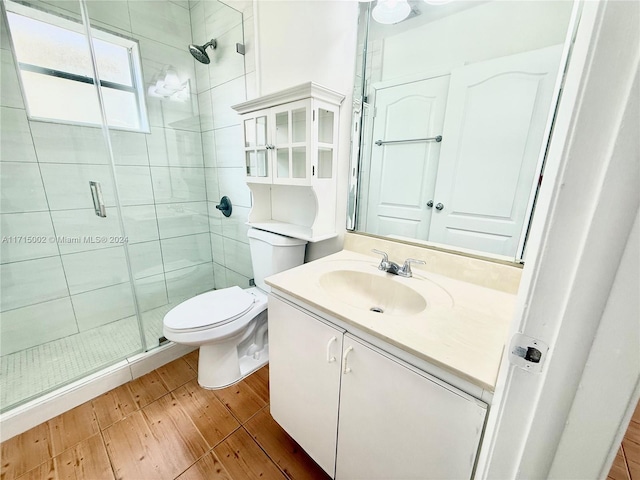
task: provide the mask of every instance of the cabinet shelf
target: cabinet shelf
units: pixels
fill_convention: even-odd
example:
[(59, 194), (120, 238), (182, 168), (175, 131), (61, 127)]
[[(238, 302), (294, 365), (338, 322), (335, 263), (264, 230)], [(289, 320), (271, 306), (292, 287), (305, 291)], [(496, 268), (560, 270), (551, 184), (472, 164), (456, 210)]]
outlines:
[(299, 86), (264, 96), (232, 107), (242, 116), (243, 134), (243, 149), (246, 167), (246, 181), (253, 195), (253, 207), (249, 215), (248, 224), (253, 227), (313, 242), (337, 237), (335, 222), (339, 108), (345, 96), (309, 81)]
[(247, 225), (259, 229), (311, 242), (317, 242), (337, 237), (337, 233), (331, 233), (320, 235), (313, 235), (312, 227), (306, 227), (301, 225), (273, 220), (267, 221), (247, 222)]

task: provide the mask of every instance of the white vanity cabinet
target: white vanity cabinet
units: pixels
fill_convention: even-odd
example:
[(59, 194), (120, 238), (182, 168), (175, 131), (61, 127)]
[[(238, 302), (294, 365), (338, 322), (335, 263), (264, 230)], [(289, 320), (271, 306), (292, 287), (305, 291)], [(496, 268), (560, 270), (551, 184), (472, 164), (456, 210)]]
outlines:
[(335, 212), (339, 109), (345, 96), (309, 81), (308, 83), (232, 106), (241, 116), (244, 160), (246, 167), (246, 181), (252, 193), (254, 206), (249, 216), (249, 225), (309, 241), (319, 241), (335, 236)]
[(268, 310), (269, 314), (270, 408), (273, 417), (305, 450), (328, 474), (333, 475), (335, 466), (342, 343), (344, 330), (338, 329), (318, 320), (270, 295)]
[(456, 479), (471, 478), (487, 411), (486, 404), (419, 370), (337, 327), (271, 295), (269, 301), (270, 376), (271, 412), (274, 418), (325, 471), (339, 480)]

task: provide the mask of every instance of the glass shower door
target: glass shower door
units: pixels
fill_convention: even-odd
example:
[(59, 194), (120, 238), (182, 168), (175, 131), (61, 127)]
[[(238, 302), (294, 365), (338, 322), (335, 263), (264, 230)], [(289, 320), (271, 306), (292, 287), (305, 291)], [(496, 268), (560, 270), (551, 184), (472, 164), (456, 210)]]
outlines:
[[(236, 42), (242, 42), (242, 15), (219, 2), (203, 2), (192, 9), (184, 2), (111, 0), (86, 2), (92, 31), (117, 32), (134, 42), (132, 56), (139, 55), (143, 72), (139, 75), (134, 68), (133, 83), (141, 82), (141, 128), (122, 129), (112, 123), (109, 130), (114, 153), (117, 186), (121, 194), (123, 216), (129, 238), (128, 246), (147, 349), (157, 347), (163, 341), (162, 326), (165, 313), (181, 301), (215, 288), (210, 218), (211, 210), (219, 200), (218, 183), (211, 159), (214, 143), (224, 144), (226, 138), (213, 130), (217, 121), (211, 118), (212, 88), (231, 79), (221, 76), (229, 70), (232, 78), (243, 72), (243, 57), (235, 52)], [(217, 49), (211, 54), (214, 68), (196, 63), (186, 47), (193, 42), (191, 22), (208, 16), (203, 12), (215, 7), (217, 22), (211, 34), (217, 38)], [(110, 71), (111, 65), (98, 63), (100, 76)], [(205, 23), (192, 29), (204, 35)]]
[[(34, 1), (15, 3), (4, 0), (2, 16), (2, 80), (0, 93), (2, 130), (0, 166), (1, 197), (0, 208), (1, 229), (0, 362), (2, 370), (0, 408), (4, 411), (95, 372), (146, 349), (139, 322), (126, 243), (128, 239), (112, 166), (112, 149), (102, 126), (102, 114), (96, 90), (90, 51), (79, 3)], [(119, 189), (124, 198), (138, 194), (133, 186)], [(105, 45), (94, 50), (111, 49), (115, 59), (123, 50)]]

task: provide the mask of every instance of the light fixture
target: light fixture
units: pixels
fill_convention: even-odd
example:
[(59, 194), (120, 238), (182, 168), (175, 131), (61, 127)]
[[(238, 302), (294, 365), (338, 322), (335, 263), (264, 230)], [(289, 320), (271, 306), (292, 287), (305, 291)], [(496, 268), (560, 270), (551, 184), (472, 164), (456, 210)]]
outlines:
[(378, 0), (377, 4), (372, 11), (372, 16), (375, 21), (382, 24), (393, 24), (401, 22), (408, 17), (411, 12), (411, 8), (406, 0)]

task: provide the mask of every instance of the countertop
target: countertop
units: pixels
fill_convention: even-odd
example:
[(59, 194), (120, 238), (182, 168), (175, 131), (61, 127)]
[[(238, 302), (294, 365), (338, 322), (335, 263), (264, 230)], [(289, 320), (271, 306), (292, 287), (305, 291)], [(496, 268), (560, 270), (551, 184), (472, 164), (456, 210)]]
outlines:
[[(493, 393), (510, 321), (514, 312), (516, 296), (511, 294), (432, 273), (425, 269), (413, 268), (413, 278), (405, 278), (378, 271), (379, 258), (347, 250), (336, 253), (266, 278), (267, 284), (317, 309), (358, 328), (424, 360), (444, 369)], [(322, 275), (331, 271), (347, 269), (388, 277), (391, 281), (403, 283), (423, 295), (427, 301), (427, 308), (416, 314), (382, 314), (353, 306), (324, 289), (320, 285)]]

